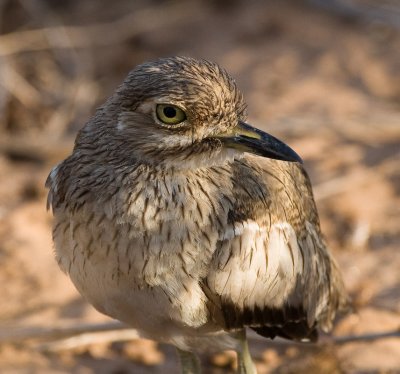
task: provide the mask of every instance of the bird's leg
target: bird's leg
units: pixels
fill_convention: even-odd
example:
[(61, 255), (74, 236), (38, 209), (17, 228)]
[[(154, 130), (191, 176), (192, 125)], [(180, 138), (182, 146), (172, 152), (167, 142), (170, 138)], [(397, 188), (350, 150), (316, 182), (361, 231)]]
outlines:
[(237, 352), (238, 366), (238, 374), (257, 374), (257, 371), (255, 365), (252, 360), (250, 353), (246, 336), (246, 331), (243, 327), (243, 329), (235, 335), (239, 342), (239, 348)]
[(178, 355), (180, 360), (182, 372), (182, 374), (200, 374), (201, 372), (200, 363), (198, 358), (194, 353), (187, 351), (181, 350), (177, 348)]

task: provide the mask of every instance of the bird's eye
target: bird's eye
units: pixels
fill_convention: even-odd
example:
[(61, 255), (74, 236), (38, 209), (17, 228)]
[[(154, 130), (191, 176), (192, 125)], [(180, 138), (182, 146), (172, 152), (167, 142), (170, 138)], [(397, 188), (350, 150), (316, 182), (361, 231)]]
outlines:
[(168, 104), (158, 104), (156, 108), (156, 114), (158, 119), (162, 122), (169, 125), (173, 125), (178, 124), (182, 122), (186, 119), (186, 115), (184, 111), (178, 107), (174, 105)]

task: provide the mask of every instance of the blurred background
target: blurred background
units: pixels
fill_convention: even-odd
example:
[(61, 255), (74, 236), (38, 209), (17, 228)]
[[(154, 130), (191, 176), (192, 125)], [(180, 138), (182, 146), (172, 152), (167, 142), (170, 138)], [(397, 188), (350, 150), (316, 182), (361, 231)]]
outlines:
[[(69, 154), (77, 131), (121, 82), (131, 68), (139, 63), (164, 56), (185, 55), (217, 61), (235, 77), (248, 102), (249, 122), (284, 140), (303, 157), (312, 181), (325, 235), (342, 269), (347, 287), (353, 299), (355, 312), (338, 321), (331, 337), (324, 336), (318, 345), (301, 345), (280, 340), (268, 341), (251, 336), (251, 348), (260, 373), (400, 373), (400, 0), (283, 0), (279, 1), (245, 0), (186, 1), (138, 0), (1, 0), (0, 8), (0, 373), (174, 373), (178, 370), (174, 349), (143, 340), (131, 340), (137, 335), (131, 330), (113, 330), (114, 324), (84, 301), (54, 262), (50, 230), (52, 217), (45, 209), (46, 193), (44, 182), (51, 167)], [(233, 354), (227, 353), (203, 357), (206, 373), (230, 373), (234, 366)]]

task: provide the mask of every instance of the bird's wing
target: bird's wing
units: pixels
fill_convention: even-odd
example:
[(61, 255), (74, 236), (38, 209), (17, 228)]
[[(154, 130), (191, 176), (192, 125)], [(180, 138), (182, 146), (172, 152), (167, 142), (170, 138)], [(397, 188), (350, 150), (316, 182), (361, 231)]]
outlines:
[(204, 281), (204, 290), (208, 297), (210, 314), (214, 320), (228, 330), (248, 326), (252, 328), (262, 335), (270, 337), (279, 336), (294, 339), (314, 339), (317, 325), (328, 330), (337, 311), (345, 304), (346, 300), (341, 279), (335, 263), (329, 253), (321, 236), (318, 217), (308, 176), (300, 164), (281, 162), (248, 155), (243, 159), (234, 163), (232, 182), (233, 186), (232, 199), (235, 205), (228, 214), (228, 227), (220, 233), (220, 237), (208, 275)]

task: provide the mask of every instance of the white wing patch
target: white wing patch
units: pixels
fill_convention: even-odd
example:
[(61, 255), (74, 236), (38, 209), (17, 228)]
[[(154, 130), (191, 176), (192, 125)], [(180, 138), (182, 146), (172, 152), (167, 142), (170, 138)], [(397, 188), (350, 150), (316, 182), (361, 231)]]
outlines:
[(248, 221), (240, 222), (235, 222), (235, 224), (231, 227), (226, 230), (223, 234), (221, 240), (230, 240), (237, 236), (238, 236), (242, 235), (245, 231), (249, 231), (254, 233), (254, 234), (258, 232), (264, 232), (267, 230), (266, 229), (259, 226), (258, 223), (252, 220), (246, 220)]
[(246, 221), (237, 223), (223, 234), (221, 240), (223, 240), (216, 259), (218, 268), (211, 272), (208, 278), (208, 284), (212, 286), (217, 294), (232, 301), (237, 305), (281, 307), (297, 286), (297, 275), (303, 271), (303, 257), (297, 241), (296, 233), (291, 225), (286, 222), (280, 222), (273, 225), (269, 228), (261, 226), (253, 220)]
[(274, 224), (271, 228), (268, 245), (268, 266), (267, 273), (274, 274), (279, 272), (281, 276), (290, 277), (294, 276), (295, 274), (299, 272), (299, 262), (303, 260), (299, 257), (300, 251), (297, 240), (296, 234), (292, 226), (286, 222)]

